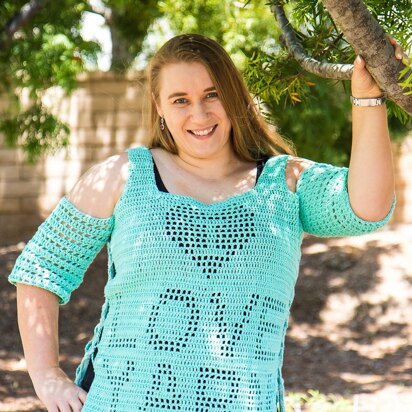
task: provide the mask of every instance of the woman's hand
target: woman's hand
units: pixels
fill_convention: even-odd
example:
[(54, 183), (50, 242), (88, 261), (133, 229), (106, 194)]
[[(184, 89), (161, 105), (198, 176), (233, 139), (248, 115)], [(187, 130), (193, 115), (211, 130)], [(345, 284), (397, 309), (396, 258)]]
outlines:
[[(354, 62), (354, 70), (352, 76), (351, 82), (351, 86), (352, 96), (359, 98), (370, 98), (381, 97), (383, 93), (369, 72), (366, 68), (366, 65), (364, 60), (361, 56), (357, 56)], [(394, 54), (396, 59), (399, 60), (407, 59), (407, 56), (403, 52), (402, 48), (394, 38), (390, 37), (389, 36), (389, 40), (394, 48)]]
[[(348, 188), (350, 203), (353, 210), (359, 218), (369, 221), (378, 221), (384, 218), (392, 207), (394, 196), (394, 171), (387, 120), (387, 111), (385, 105), (360, 107), (353, 105), (352, 110), (352, 145), (348, 181)], [(354, 69), (352, 77), (352, 95), (357, 98), (374, 98), (382, 96), (382, 92), (366, 68), (365, 62), (359, 55), (354, 62)], [(394, 50), (395, 59), (402, 60), (403, 56), (402, 48), (393, 38), (389, 38)]]
[(86, 399), (87, 393), (68, 378), (61, 368), (54, 367), (40, 371), (32, 372), (31, 370), (30, 375), (37, 395), (46, 407), (48, 412), (80, 412)]

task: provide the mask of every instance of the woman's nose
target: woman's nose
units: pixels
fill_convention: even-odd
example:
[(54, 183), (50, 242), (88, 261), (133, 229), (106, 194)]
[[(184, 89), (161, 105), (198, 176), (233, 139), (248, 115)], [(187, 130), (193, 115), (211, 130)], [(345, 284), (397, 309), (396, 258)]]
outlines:
[(197, 121), (201, 121), (207, 119), (209, 115), (209, 113), (207, 109), (203, 103), (199, 102), (200, 103), (193, 104), (191, 113), (192, 119), (193, 120)]

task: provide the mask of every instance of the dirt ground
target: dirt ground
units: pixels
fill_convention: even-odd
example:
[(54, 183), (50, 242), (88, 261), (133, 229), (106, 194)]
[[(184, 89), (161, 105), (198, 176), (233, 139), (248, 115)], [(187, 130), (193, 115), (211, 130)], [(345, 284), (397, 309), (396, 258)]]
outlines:
[[(323, 239), (308, 237), (304, 240), (301, 268), (287, 336), (284, 364), (284, 375), (287, 392), (305, 392), (310, 389), (316, 389), (322, 393), (340, 395), (352, 401), (354, 412), (401, 412), (412, 411), (412, 268), (410, 264), (412, 255), (412, 227), (407, 225), (383, 229), (373, 234), (356, 237)], [(24, 243), (0, 248), (0, 411), (44, 411), (35, 395), (25, 367), (16, 319), (15, 288), (7, 282), (7, 277)], [(81, 287), (73, 293), (71, 302), (60, 309), (60, 340), (61, 366), (73, 379), (75, 369), (83, 354), (83, 347), (89, 339), (100, 315), (107, 264), (105, 253), (101, 253), (90, 268)]]

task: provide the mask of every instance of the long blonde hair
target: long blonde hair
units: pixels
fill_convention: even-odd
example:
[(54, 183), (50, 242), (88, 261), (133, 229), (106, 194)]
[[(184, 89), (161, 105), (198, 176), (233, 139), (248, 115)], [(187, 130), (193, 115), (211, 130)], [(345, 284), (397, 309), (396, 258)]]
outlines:
[(198, 34), (185, 34), (174, 37), (166, 42), (157, 52), (154, 56), (149, 67), (148, 80), (148, 91), (150, 95), (150, 135), (146, 143), (150, 148), (159, 147), (177, 155), (177, 149), (174, 140), (167, 127), (162, 131), (160, 127), (160, 117), (156, 109), (156, 103), (159, 99), (161, 69), (168, 64), (183, 62), (191, 63), (196, 62), (201, 63), (206, 68), (226, 112), (232, 124), (231, 136), (234, 149), (238, 156), (245, 161), (255, 161), (261, 159), (264, 155), (272, 156), (284, 153), (295, 154), (294, 147), (269, 126), (260, 113), (257, 106), (249, 92), (240, 73), (225, 50), (214, 40)]

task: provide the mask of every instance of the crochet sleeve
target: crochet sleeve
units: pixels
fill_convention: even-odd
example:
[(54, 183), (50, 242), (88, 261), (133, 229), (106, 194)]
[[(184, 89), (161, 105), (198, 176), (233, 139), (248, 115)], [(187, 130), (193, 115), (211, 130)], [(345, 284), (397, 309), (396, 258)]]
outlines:
[(344, 167), (338, 167), (322, 163), (314, 163), (302, 172), (297, 184), (296, 194), (298, 195), (300, 211), (300, 218), (304, 231), (311, 234), (324, 237), (329, 236), (349, 236), (358, 235), (374, 231), (386, 224), (393, 212), (396, 200), (394, 196), (393, 203), (391, 209), (385, 218), (379, 221), (367, 221), (362, 219), (355, 214), (351, 207), (347, 188), (348, 168)]
[(60, 304), (65, 304), (69, 301), (71, 293), (81, 284), (85, 272), (97, 254), (108, 240), (113, 228), (114, 217), (104, 218), (95, 218), (80, 211), (64, 196), (49, 216), (39, 227), (31, 240), (27, 244), (18, 258), (8, 280), (13, 284), (21, 283), (40, 287), (54, 293), (58, 296)]

